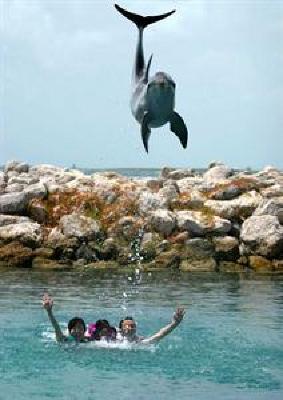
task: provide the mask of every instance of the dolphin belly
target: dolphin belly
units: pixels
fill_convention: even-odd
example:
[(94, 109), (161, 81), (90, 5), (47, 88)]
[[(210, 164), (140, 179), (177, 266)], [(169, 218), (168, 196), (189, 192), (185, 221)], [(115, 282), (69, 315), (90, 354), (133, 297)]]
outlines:
[(169, 85), (163, 86), (156, 85), (148, 88), (147, 94), (146, 98), (147, 110), (150, 116), (150, 120), (149, 127), (157, 128), (169, 122), (174, 109), (175, 104), (175, 97), (174, 92)]

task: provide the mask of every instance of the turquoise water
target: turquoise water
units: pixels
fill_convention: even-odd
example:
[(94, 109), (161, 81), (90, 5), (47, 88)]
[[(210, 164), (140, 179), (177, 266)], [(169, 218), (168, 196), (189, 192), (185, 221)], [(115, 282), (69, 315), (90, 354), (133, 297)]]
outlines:
[[(0, 400), (35, 399), (147, 399), (283, 399), (283, 276), (246, 276), (211, 274), (185, 274), (161, 273), (143, 274), (139, 280), (127, 273), (116, 275), (111, 272), (97, 273), (52, 272), (40, 272), (25, 270), (1, 270), (0, 291)], [(66, 345), (57, 345), (39, 298), (46, 287), (55, 298), (54, 313), (62, 324), (75, 315), (80, 315), (90, 322), (103, 317), (116, 324), (122, 316), (130, 314), (136, 317), (139, 334), (151, 334), (169, 321), (175, 306), (180, 305), (186, 306), (187, 312), (184, 322), (175, 331), (156, 346), (142, 347), (98, 348), (94, 344)]]

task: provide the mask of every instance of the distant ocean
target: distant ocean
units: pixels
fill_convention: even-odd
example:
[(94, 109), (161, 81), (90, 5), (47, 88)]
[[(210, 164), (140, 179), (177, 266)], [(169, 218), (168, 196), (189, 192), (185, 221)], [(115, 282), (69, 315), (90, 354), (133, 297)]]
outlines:
[(161, 172), (161, 168), (76, 168), (78, 169), (85, 173), (85, 174), (90, 175), (97, 172), (106, 172), (112, 171), (120, 174), (127, 177), (138, 178), (155, 177), (159, 177)]

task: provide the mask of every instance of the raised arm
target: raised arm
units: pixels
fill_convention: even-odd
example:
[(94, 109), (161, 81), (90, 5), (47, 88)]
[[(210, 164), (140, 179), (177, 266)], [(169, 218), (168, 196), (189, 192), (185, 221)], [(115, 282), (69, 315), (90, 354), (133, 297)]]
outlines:
[(177, 308), (173, 316), (172, 322), (167, 325), (159, 330), (158, 332), (151, 336), (143, 339), (139, 342), (145, 344), (149, 344), (157, 342), (166, 336), (174, 330), (180, 323), (183, 319), (185, 312), (183, 308)]
[(44, 293), (42, 301), (43, 307), (47, 312), (48, 317), (55, 331), (56, 336), (56, 340), (59, 342), (66, 340), (66, 338), (62, 332), (60, 327), (58, 323), (53, 314), (52, 308), (53, 306), (53, 301), (51, 297), (46, 293)]

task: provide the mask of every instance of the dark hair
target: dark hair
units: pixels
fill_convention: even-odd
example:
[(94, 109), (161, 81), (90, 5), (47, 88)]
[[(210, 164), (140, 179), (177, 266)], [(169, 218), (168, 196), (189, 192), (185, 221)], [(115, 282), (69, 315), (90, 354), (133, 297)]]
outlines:
[(109, 324), (108, 320), (102, 320), (100, 319), (95, 322), (95, 324), (96, 328), (92, 337), (93, 337), (94, 340), (99, 340), (101, 339), (100, 335), (101, 331), (105, 328), (109, 329), (110, 328), (110, 324)]
[(108, 336), (110, 336), (110, 340), (116, 340), (117, 331), (115, 327), (110, 327), (109, 330), (110, 335)]
[(79, 323), (83, 325), (84, 331), (86, 331), (86, 327), (85, 323), (83, 319), (79, 317), (75, 317), (71, 319), (68, 323), (68, 331), (71, 332), (71, 331), (77, 323)]
[(120, 320), (119, 325), (119, 329), (122, 329), (123, 323), (125, 320), (134, 320), (134, 318), (130, 316), (126, 316), (124, 319)]

